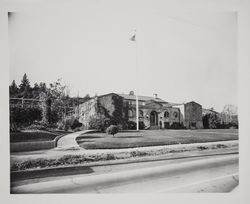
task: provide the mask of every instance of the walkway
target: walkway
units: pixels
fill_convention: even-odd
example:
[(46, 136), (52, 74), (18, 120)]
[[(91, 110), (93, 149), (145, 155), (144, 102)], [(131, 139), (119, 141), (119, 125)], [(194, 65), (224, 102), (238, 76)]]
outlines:
[(55, 149), (60, 150), (78, 150), (82, 149), (78, 144), (76, 140), (77, 137), (83, 134), (90, 132), (97, 131), (95, 130), (83, 130), (85, 131), (80, 131), (69, 134), (66, 135), (60, 138), (57, 143), (57, 148)]

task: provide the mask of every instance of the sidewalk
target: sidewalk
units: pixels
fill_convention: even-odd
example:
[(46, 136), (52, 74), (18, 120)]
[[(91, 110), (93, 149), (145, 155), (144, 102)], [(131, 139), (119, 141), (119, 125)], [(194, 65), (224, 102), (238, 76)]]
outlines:
[(80, 136), (82, 134), (84, 134), (95, 131), (97, 130), (85, 130), (83, 131), (76, 132), (69, 134), (68, 134), (60, 138), (57, 143), (57, 148), (55, 149), (62, 150), (77, 150), (82, 149), (78, 144), (76, 141), (76, 138)]
[[(159, 152), (172, 152), (197, 151), (197, 150), (201, 151), (203, 150), (196, 149), (202, 146), (206, 149), (215, 150), (218, 145), (226, 145), (226, 148), (222, 149), (230, 148), (234, 148), (238, 149), (238, 140), (231, 141), (227, 141), (211, 142), (203, 143), (183, 144), (169, 145), (157, 146), (139, 147), (135, 148), (117, 149), (102, 149), (88, 150), (81, 148), (76, 148), (72, 149), (72, 146), (68, 145), (62, 146), (66, 148), (57, 148), (49, 150), (45, 150), (28, 152), (23, 152), (13, 153), (10, 155), (11, 159), (11, 163), (14, 162), (29, 160), (42, 158), (45, 159), (57, 159), (63, 156), (68, 155), (82, 155), (86, 156), (93, 155), (110, 154), (121, 155), (127, 155), (132, 152), (146, 152), (150, 153)], [(67, 141), (71, 141), (74, 135)], [(83, 133), (79, 133), (78, 135)]]

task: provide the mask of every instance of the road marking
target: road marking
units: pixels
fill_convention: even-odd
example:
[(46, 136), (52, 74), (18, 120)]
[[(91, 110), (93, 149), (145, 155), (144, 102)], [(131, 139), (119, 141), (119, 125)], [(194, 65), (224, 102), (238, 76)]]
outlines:
[(238, 182), (239, 180), (237, 179), (238, 175), (238, 173), (236, 174), (232, 174), (224, 176), (217, 177), (212, 179), (207, 179), (202, 181), (190, 183), (185, 185), (177, 186), (172, 188), (168, 188), (163, 191), (164, 190), (153, 192), (156, 193), (163, 193), (179, 189), (192, 186), (198, 185), (204, 183), (206, 183), (218, 180), (224, 179), (230, 177), (231, 177), (235, 180), (234, 181)]

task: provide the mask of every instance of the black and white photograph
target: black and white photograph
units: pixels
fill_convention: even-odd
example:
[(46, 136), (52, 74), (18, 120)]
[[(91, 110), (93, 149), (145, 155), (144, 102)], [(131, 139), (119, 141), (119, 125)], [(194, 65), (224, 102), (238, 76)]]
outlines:
[(37, 6), (15, 8), (7, 10), (8, 70), (8, 120), (9, 156), (9, 195), (18, 194), (134, 194), (138, 195), (192, 193), (194, 197), (199, 194), (223, 193), (229, 195), (237, 194), (241, 180), (239, 168), (239, 145), (241, 126), (239, 111), (239, 71), (238, 51), (239, 43), (239, 14), (237, 10), (195, 9), (190, 10), (170, 9), (167, 1), (118, 1), (85, 0), (69, 2), (65, 1), (54, 3), (52, 8), (39, 6), (42, 1), (37, 1)]

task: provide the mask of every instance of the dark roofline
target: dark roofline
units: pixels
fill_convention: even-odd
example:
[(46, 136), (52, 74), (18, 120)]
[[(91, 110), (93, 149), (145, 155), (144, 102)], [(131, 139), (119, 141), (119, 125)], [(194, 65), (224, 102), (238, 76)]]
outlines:
[(111, 92), (112, 93), (104, 94), (96, 97), (102, 97), (110, 95), (115, 95), (121, 97), (121, 96), (115, 93)]
[(202, 105), (194, 101), (189, 101), (191, 102), (185, 103), (185, 105), (188, 104), (194, 103), (198, 105), (202, 106)]

